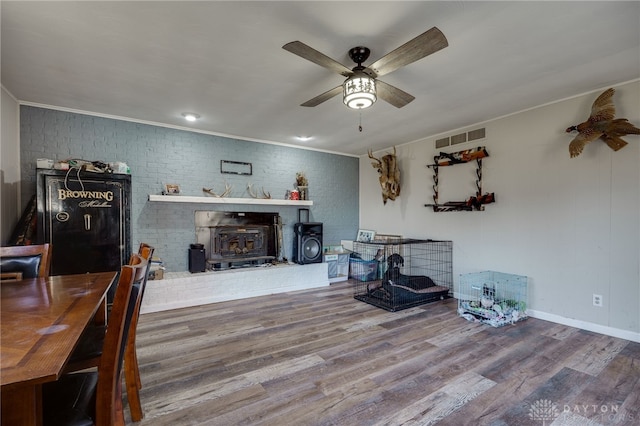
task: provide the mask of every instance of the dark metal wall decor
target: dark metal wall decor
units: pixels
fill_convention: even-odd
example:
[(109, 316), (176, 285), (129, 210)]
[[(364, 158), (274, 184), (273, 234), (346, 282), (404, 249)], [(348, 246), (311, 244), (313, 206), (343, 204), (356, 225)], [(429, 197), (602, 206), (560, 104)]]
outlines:
[(220, 160), (220, 169), (221, 173), (227, 174), (246, 175), (252, 175), (252, 163), (240, 162), (234, 161)]
[[(469, 149), (449, 154), (441, 152), (438, 156), (434, 156), (434, 163), (426, 166), (433, 169), (434, 173), (433, 177), (434, 183), (432, 187), (434, 192), (433, 198), (434, 204), (425, 204), (425, 207), (433, 207), (433, 212), (464, 211), (484, 211), (484, 204), (495, 203), (495, 197), (494, 193), (490, 193), (482, 194), (482, 159), (489, 156), (484, 146)], [(439, 179), (439, 167), (449, 166), (471, 162), (475, 160), (477, 164), (476, 173), (477, 179), (475, 180), (476, 190), (475, 195), (470, 197), (464, 201), (450, 201), (440, 204), (438, 199), (439, 195), (438, 189)]]

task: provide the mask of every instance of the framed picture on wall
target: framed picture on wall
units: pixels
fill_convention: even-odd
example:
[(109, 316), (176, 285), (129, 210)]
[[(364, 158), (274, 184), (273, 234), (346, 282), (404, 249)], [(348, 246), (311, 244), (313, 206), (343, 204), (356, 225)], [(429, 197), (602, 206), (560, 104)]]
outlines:
[(375, 235), (375, 231), (370, 230), (366, 230), (360, 229), (358, 232), (357, 237), (357, 241), (360, 242), (370, 242), (374, 240)]
[(180, 193), (180, 186), (177, 184), (166, 184), (164, 185), (165, 189), (163, 192), (164, 195), (179, 195)]
[(375, 236), (375, 241), (378, 242), (378, 241), (387, 243), (390, 242), (395, 242), (403, 239), (401, 235), (384, 234), (376, 233)]

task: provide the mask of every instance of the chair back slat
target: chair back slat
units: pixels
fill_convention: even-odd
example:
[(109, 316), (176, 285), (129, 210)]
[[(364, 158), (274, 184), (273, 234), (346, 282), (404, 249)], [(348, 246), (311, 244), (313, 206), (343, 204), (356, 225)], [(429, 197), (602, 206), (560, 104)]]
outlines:
[(145, 278), (142, 286), (141, 287), (141, 299), (143, 298), (150, 269), (152, 259), (155, 249), (154, 247), (146, 243), (141, 243), (139, 247), (138, 253), (141, 257), (147, 261), (147, 269), (145, 273)]

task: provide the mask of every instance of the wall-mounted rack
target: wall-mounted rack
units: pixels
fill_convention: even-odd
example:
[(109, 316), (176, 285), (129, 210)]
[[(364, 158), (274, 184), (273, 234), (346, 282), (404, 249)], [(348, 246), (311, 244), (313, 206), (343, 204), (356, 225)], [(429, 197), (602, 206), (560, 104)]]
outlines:
[[(464, 211), (484, 211), (484, 204), (496, 202), (494, 193), (489, 193), (482, 195), (482, 159), (489, 156), (484, 146), (465, 150), (449, 154), (441, 152), (439, 156), (434, 156), (434, 163), (426, 166), (434, 170), (434, 183), (432, 187), (434, 192), (433, 198), (434, 204), (425, 204), (425, 207), (433, 207), (433, 212)], [(477, 164), (476, 174), (477, 178), (475, 182), (476, 188), (476, 194), (465, 201), (449, 201), (439, 205), (438, 199), (439, 167), (449, 166), (471, 162), (476, 160)]]

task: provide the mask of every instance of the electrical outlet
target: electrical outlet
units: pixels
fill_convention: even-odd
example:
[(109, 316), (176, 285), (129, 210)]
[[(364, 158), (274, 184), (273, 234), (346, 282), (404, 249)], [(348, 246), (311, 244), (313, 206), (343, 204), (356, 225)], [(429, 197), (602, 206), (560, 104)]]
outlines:
[(593, 294), (593, 306), (600, 307), (604, 306), (603, 305), (603, 296), (598, 294)]

